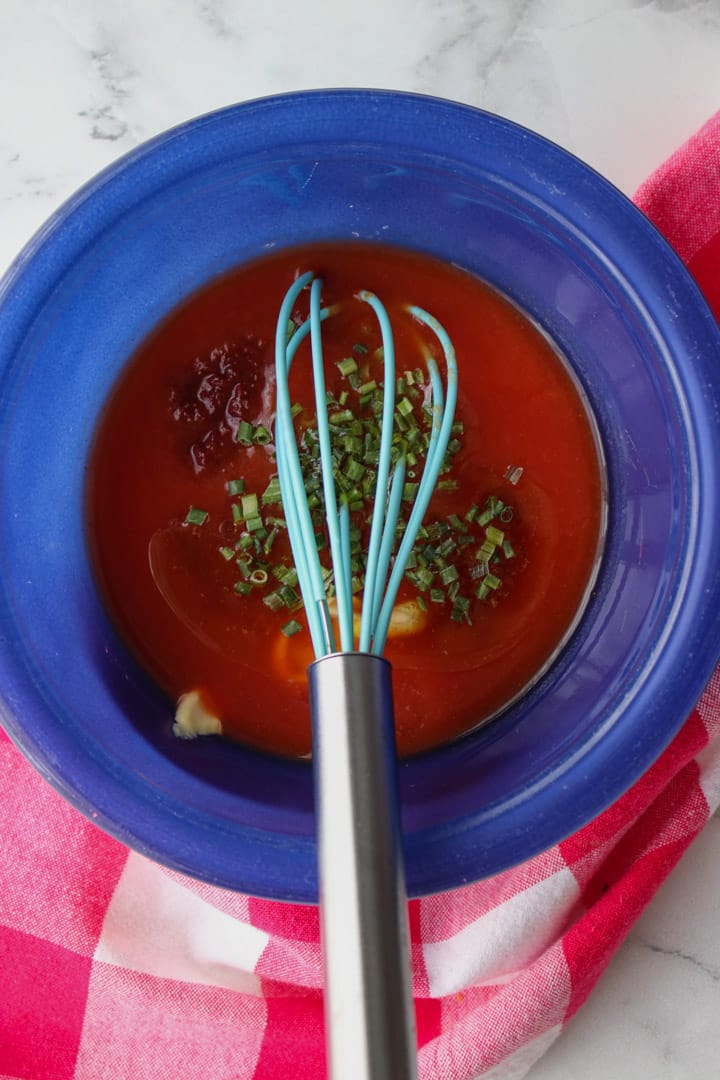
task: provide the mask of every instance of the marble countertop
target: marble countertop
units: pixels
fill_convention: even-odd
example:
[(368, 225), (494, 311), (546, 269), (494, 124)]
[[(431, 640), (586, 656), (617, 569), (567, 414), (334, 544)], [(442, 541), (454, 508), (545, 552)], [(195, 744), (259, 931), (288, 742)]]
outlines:
[[(585, 159), (628, 194), (720, 105), (720, 6), (716, 0), (363, 0), (306, 0), (301, 8), (284, 0), (123, 0), (2, 0), (0, 46), (0, 271), (44, 220), (78, 185), (138, 143), (187, 118), (239, 100), (288, 90), (325, 86), (376, 86), (436, 94), (486, 108), (529, 126)], [(715, 915), (720, 884), (720, 819), (713, 819), (633, 929), (584, 1008), (528, 1077), (537, 1080), (582, 1076), (584, 1080), (712, 1080), (720, 1074), (720, 932)]]

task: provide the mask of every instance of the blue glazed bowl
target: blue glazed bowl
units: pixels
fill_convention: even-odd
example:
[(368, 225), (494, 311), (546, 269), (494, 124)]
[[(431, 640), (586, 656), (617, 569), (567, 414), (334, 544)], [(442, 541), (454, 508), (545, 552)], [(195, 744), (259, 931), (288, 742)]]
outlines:
[(398, 93), (344, 90), (298, 94), (251, 102), (194, 120), (145, 145), (113, 165), (70, 200), (20, 255), (0, 289), (0, 686), (3, 725), (28, 758), (61, 793), (115, 836), (156, 860), (211, 882), (263, 896), (314, 902), (317, 894), (311, 771), (307, 764), (278, 761), (216, 739), (182, 742), (171, 735), (172, 708), (132, 661), (98, 601), (84, 531), (84, 491), (87, 459), (99, 412), (127, 358), (148, 332), (182, 299), (222, 271), (272, 248), (331, 238), (375, 240), (428, 252), (471, 269), (513, 299), (545, 329), (572, 363), (594, 409), (607, 462), (609, 494), (607, 541), (594, 593), (571, 641), (542, 680), (493, 724), (443, 749), (402, 763), (401, 779), (408, 886), (412, 895), (446, 889), (499, 871), (544, 849), (584, 824), (628, 788), (666, 746), (699, 696), (720, 654), (720, 426), (720, 342), (713, 318), (678, 258), (631, 203), (584, 164), (524, 128), (461, 105)]

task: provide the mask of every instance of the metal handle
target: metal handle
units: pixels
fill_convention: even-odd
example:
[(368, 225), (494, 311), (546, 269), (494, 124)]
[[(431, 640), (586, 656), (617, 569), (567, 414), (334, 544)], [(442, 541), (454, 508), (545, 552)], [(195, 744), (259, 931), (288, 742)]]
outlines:
[(308, 672), (313, 731), (313, 749), (319, 860), (321, 930), (325, 972), (325, 1010), (328, 1074), (334, 1080), (417, 1080), (414, 1010), (412, 996), (407, 906), (401, 847), (390, 663), (382, 657), (363, 653), (336, 653), (312, 663)]

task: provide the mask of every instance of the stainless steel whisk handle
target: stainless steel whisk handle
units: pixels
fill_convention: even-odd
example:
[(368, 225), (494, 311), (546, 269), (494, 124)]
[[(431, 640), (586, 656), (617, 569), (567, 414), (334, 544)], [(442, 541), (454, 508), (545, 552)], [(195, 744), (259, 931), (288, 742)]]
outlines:
[(328, 1074), (333, 1080), (417, 1080), (417, 1063), (406, 895), (401, 845), (390, 663), (382, 657), (359, 652), (331, 654), (311, 664), (308, 674), (313, 731), (313, 752), (318, 836), (321, 930), (325, 972), (325, 1010)]

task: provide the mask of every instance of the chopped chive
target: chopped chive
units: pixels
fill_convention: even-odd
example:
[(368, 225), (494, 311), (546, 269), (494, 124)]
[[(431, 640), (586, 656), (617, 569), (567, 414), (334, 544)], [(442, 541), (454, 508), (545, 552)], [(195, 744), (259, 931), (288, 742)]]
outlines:
[(263, 603), (273, 611), (279, 611), (284, 607), (283, 600), (277, 591), (273, 591), (263, 596)]
[(253, 440), (256, 445), (265, 445), (269, 443), (272, 437), (270, 432), (264, 425), (258, 425), (255, 430)]
[(439, 589), (430, 589), (430, 596), (431, 602), (436, 603), (444, 603), (446, 598), (444, 591)]
[(284, 583), (283, 582), (277, 591), (282, 603), (289, 608), (295, 608), (300, 602), (301, 598), (298, 592), (288, 584)]
[(261, 496), (261, 501), (262, 505), (277, 504), (281, 502), (281, 492), (279, 478), (276, 476), (272, 476), (267, 486)]
[(418, 595), (415, 599), (417, 605), (421, 611), (426, 612), (427, 610), (427, 604), (425, 600), (422, 596)]
[(344, 473), (347, 478), (353, 482), (360, 480), (366, 471), (365, 466), (360, 462), (355, 459), (351, 459), (344, 468)]
[(191, 524), (200, 526), (203, 525), (209, 516), (207, 511), (191, 506), (186, 515), (184, 522), (186, 524)]
[(240, 595), (248, 595), (252, 592), (253, 586), (247, 581), (243, 580), (235, 581), (233, 588), (236, 593)]
[(243, 446), (251, 446), (253, 443), (255, 430), (254, 425), (246, 421), (241, 421), (238, 425), (236, 436), (236, 441)]
[(483, 583), (493, 590), (497, 590), (501, 584), (501, 580), (497, 576), (492, 574), (488, 574), (483, 580)]
[(291, 406), (291, 417), (294, 419), (299, 413), (303, 411), (303, 405), (297, 402)]
[(245, 491), (245, 482), (244, 478), (241, 478), (228, 481), (226, 486), (229, 494), (232, 496), (242, 495)]
[(365, 344), (361, 343), (355, 343), (352, 347), (352, 351), (358, 355), (366, 355), (368, 352), (368, 348)]
[(259, 515), (247, 517), (245, 521), (246, 527), (249, 533), (257, 533), (264, 529), (264, 523), (262, 519)]
[(255, 585), (263, 585), (267, 583), (268, 575), (264, 569), (257, 568), (251, 572), (249, 580)]
[(242, 514), (245, 519), (258, 516), (259, 512), (258, 499), (256, 493), (248, 493), (250, 494), (243, 495), (241, 500)]
[(241, 507), (238, 503), (233, 503), (231, 508), (233, 520), (234, 524), (238, 524), (243, 521), (243, 516)]
[(235, 555), (235, 550), (233, 547), (223, 546), (219, 548), (220, 553), (225, 560), (230, 561)]
[(328, 420), (331, 425), (341, 425), (353, 421), (354, 417), (352, 411), (348, 409), (344, 409), (330, 414)]
[(295, 321), (291, 317), (288, 321), (286, 333), (286, 344), (289, 343), (297, 328)]
[(457, 568), (453, 565), (449, 565), (440, 572), (440, 579), (444, 585), (449, 585), (458, 579), (459, 575)]
[(445, 558), (458, 548), (456, 542), (452, 537), (446, 537), (440, 544), (437, 549), (437, 553), (443, 558)]
[(346, 377), (355, 372), (357, 372), (358, 368), (357, 363), (353, 357), (347, 357), (337, 363), (337, 366), (341, 374)]
[(303, 629), (302, 625), (296, 619), (291, 619), (280, 628), (282, 634), (287, 637), (292, 637)]
[(514, 549), (512, 545), (508, 540), (504, 540), (502, 546), (503, 552), (507, 560), (514, 557), (515, 553)]
[(524, 471), (524, 467), (517, 467), (509, 465), (503, 477), (506, 479), (514, 486), (518, 483), (522, 476)]
[(489, 524), (485, 531), (485, 534), (488, 541), (496, 546), (502, 545), (504, 538), (504, 532)]
[(263, 544), (263, 552), (268, 555), (278, 535), (278, 527), (273, 527), (268, 534)]

